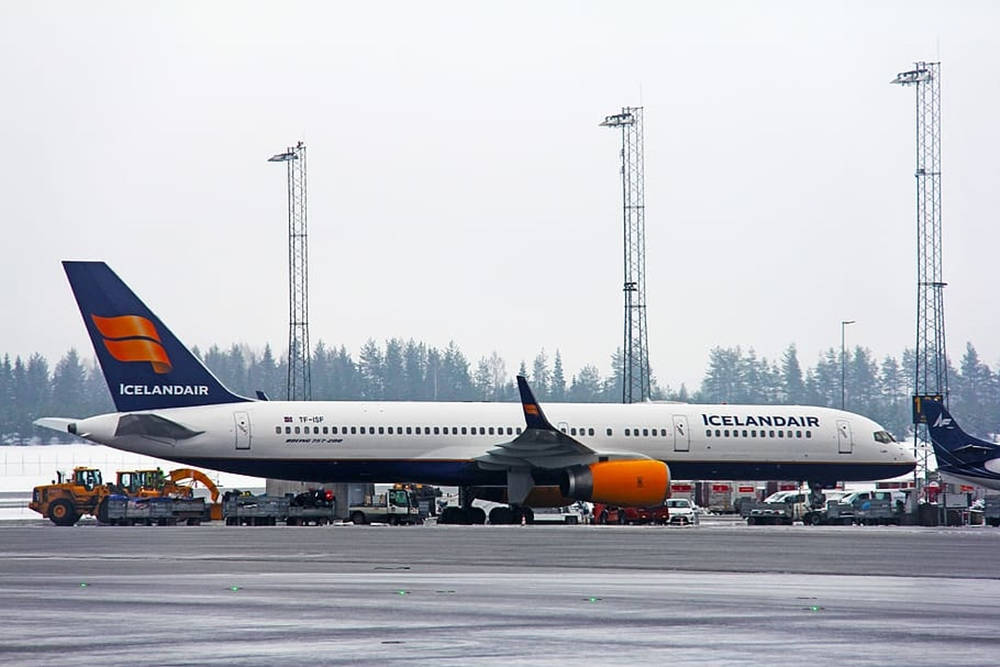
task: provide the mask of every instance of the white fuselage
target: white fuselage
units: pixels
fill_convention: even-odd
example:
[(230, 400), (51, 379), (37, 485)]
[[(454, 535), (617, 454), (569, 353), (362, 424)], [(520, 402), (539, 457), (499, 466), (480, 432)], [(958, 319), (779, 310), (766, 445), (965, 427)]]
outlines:
[[(310, 481), (407, 481), (457, 485), (502, 483), (503, 478), (476, 465), (475, 459), (496, 445), (513, 440), (525, 427), (520, 403), (354, 402), (300, 402), (262, 401), (148, 411), (200, 434), (181, 439), (144, 435), (115, 435), (121, 412), (77, 421), (77, 432), (91, 440), (122, 449), (209, 468), (264, 477)], [(802, 406), (757, 406), (648, 403), (630, 405), (549, 403), (543, 407), (551, 424), (601, 454), (636, 453), (667, 463), (674, 479), (778, 479), (830, 481), (857, 481), (890, 478), (913, 470), (913, 453), (890, 439), (876, 422), (855, 414), (826, 408)]]

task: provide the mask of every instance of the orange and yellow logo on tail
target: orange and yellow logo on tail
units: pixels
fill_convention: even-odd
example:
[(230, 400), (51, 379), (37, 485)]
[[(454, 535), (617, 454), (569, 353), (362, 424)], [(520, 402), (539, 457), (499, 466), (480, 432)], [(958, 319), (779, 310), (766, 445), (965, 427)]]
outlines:
[(152, 322), (140, 316), (132, 315), (113, 317), (103, 317), (91, 315), (92, 320), (104, 339), (104, 345), (114, 359), (125, 362), (151, 362), (154, 372), (164, 374), (172, 371), (172, 365), (161, 343), (160, 338)]

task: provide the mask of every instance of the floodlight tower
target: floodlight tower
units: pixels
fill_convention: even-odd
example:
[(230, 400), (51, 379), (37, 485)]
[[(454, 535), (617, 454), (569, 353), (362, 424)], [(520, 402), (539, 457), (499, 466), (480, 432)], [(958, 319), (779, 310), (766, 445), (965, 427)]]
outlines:
[(644, 185), (643, 107), (623, 107), (621, 113), (608, 116), (599, 125), (603, 127), (620, 128), (622, 140), (621, 159), (624, 235), (624, 331), (622, 387), (622, 403), (649, 400), (651, 392), (651, 386), (648, 356), (648, 339), (646, 309), (645, 264)]
[(287, 392), (287, 400), (311, 400), (311, 375), (309, 334), (308, 329), (308, 256), (307, 223), (306, 156), (306, 147), (300, 140), (297, 145), (269, 158), (268, 162), (285, 162), (287, 169), (289, 244), (289, 338)]
[[(916, 62), (914, 69), (897, 74), (892, 83), (907, 86), (914, 86), (916, 90), (916, 168), (915, 173), (917, 188), (917, 305), (914, 396), (927, 395), (940, 396), (947, 405), (949, 395), (947, 369), (943, 296), (942, 249), (941, 184), (941, 126), (940, 62)], [(922, 416), (914, 409), (914, 420), (918, 427), (915, 431), (915, 449)]]

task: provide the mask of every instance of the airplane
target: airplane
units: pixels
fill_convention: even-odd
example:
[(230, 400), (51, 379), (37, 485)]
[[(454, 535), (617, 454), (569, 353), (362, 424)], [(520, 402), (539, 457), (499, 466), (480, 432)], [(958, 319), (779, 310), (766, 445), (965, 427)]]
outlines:
[(977, 485), (991, 489), (1000, 490), (1000, 445), (973, 437), (964, 432), (941, 402), (924, 397), (920, 399), (919, 411), (925, 416), (939, 471), (945, 476), (954, 478), (960, 482)]
[(81, 419), (46, 417), (34, 423), (116, 448), (193, 466), (259, 477), (322, 483), (404, 481), (460, 487), (463, 506), (454, 509), (445, 522), (484, 523), (484, 511), (471, 505), (475, 497), (509, 504), (491, 512), (490, 523), (530, 523), (533, 507), (562, 506), (580, 500), (624, 506), (657, 506), (668, 496), (671, 475), (679, 479), (806, 479), (814, 488), (840, 481), (867, 481), (899, 476), (915, 469), (915, 458), (879, 424), (858, 414), (821, 407), (762, 405), (694, 405), (674, 403), (600, 404), (550, 403), (543, 412), (524, 377), (517, 377), (521, 404), (461, 402), (287, 401), (255, 400), (231, 393), (177, 338), (104, 262), (64, 261), (64, 268), (118, 411)]

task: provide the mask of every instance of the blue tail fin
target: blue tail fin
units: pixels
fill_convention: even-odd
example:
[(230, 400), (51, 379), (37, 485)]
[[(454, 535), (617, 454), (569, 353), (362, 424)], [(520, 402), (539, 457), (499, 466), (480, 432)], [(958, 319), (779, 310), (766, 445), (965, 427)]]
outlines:
[(960, 428), (943, 404), (937, 401), (924, 398), (921, 402), (920, 410), (925, 417), (939, 467), (945, 468), (964, 467), (982, 462), (995, 456), (1000, 448), (997, 444), (982, 440), (969, 435)]
[(249, 401), (232, 393), (186, 348), (104, 262), (63, 261), (63, 265), (109, 387), (116, 409), (123, 412)]

